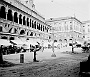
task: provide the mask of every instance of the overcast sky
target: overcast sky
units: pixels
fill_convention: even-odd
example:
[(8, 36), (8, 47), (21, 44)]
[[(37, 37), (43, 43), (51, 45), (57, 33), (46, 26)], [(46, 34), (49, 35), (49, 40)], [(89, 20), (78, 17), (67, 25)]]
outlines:
[(53, 18), (62, 17), (73, 16), (77, 16), (75, 17), (81, 21), (83, 21), (90, 20), (90, 0), (34, 0), (35, 7), (38, 12), (45, 17), (45, 19)]

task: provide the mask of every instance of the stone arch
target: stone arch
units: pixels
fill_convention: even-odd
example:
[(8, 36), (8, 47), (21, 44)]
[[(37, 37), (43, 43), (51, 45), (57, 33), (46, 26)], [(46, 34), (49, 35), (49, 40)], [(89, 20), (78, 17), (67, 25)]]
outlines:
[(32, 31), (28, 31), (28, 35), (30, 36), (31, 32)]
[(19, 18), (19, 24), (22, 24), (22, 15), (20, 13)]
[(1, 39), (8, 39), (8, 37), (6, 36), (2, 36)]
[(63, 42), (61, 41), (63, 40), (59, 39), (60, 42)]
[(29, 36), (29, 30), (27, 33), (27, 36)]
[(31, 32), (30, 36), (33, 36), (33, 32)]
[(12, 28), (7, 32), (11, 33), (12, 32)]
[(0, 13), (0, 17), (6, 19), (6, 11), (5, 13), (6, 8), (3, 6), (1, 6)]
[(25, 34), (25, 32), (26, 31), (22, 30), (20, 32), (21, 35)]
[(7, 16), (7, 20), (13, 21), (12, 10), (9, 9), (8, 12)]
[(23, 25), (26, 25), (25, 16), (23, 16)]
[(14, 15), (14, 22), (18, 23), (18, 19), (17, 14), (19, 13), (15, 12)]
[(64, 39), (65, 43), (67, 43), (67, 39)]
[(9, 40), (14, 40), (15, 38), (14, 37), (10, 37)]

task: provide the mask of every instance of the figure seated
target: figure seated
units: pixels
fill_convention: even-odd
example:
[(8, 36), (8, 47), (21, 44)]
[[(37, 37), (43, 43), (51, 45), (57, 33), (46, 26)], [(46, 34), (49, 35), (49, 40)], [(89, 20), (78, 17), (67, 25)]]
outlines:
[(90, 65), (90, 56), (89, 54), (88, 60), (81, 62), (80, 63), (80, 75), (84, 75), (88, 74), (90, 77), (90, 67), (89, 69)]

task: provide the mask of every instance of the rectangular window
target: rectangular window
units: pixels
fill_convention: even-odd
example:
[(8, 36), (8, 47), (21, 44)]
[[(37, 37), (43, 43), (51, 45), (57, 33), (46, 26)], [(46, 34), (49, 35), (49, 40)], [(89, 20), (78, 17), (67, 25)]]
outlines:
[(0, 25), (0, 32), (2, 32), (2, 27)]

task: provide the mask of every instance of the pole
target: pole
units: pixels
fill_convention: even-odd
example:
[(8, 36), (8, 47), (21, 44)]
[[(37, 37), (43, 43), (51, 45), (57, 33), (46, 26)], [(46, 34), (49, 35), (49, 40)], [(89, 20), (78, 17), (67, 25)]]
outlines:
[(52, 53), (51, 57), (56, 57), (55, 53), (54, 52), (54, 33), (53, 35), (53, 40), (52, 47), (53, 55)]
[(37, 61), (36, 58), (36, 51), (34, 51), (34, 57), (33, 61), (36, 62)]
[(72, 39), (72, 53), (74, 53), (73, 41), (73, 36)]

